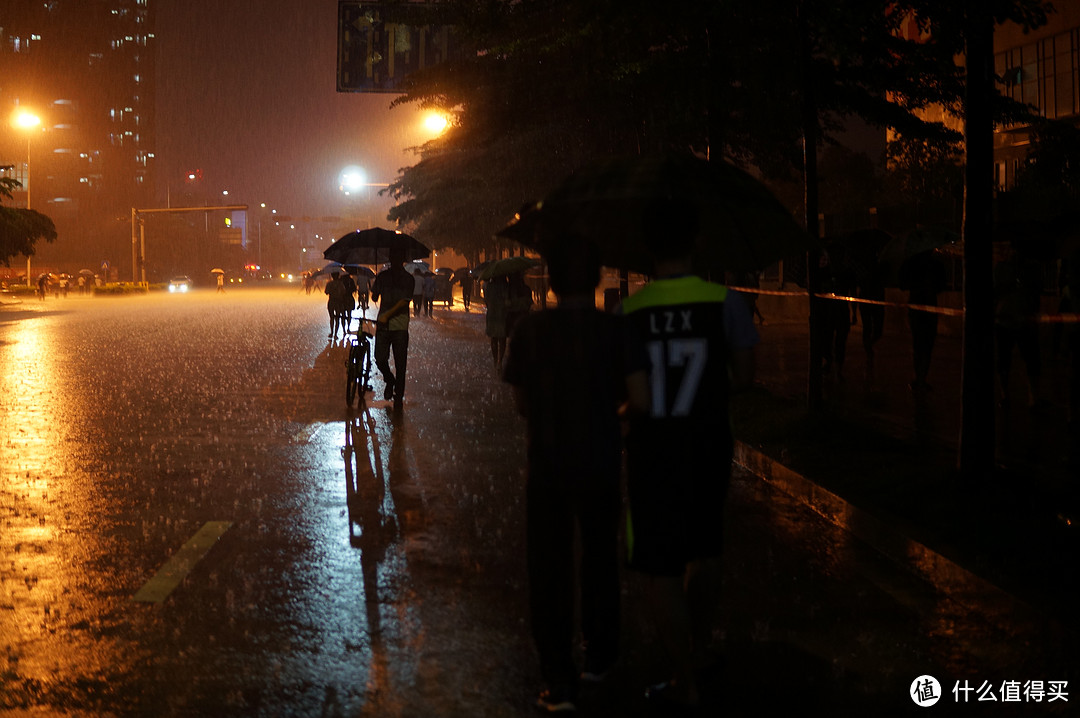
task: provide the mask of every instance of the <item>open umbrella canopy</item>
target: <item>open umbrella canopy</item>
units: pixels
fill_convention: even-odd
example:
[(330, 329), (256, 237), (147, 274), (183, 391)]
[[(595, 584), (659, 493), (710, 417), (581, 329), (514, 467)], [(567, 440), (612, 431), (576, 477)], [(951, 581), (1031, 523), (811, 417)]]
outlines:
[(414, 260), (404, 265), (405, 268), (410, 274), (422, 276), (431, 271), (430, 264), (418, 260)]
[(519, 256), (515, 256), (493, 261), (486, 265), (477, 276), (480, 280), (485, 281), (501, 276), (506, 276), (525, 271), (531, 268), (540, 265), (538, 261), (529, 257)]
[(225, 272), (223, 269), (219, 268), (214, 268), (210, 270), (210, 273), (219, 274), (224, 274)]
[(895, 269), (902, 265), (905, 260), (924, 252), (945, 248), (956, 248), (962, 238), (957, 232), (941, 226), (929, 226), (918, 228), (904, 235), (895, 237), (883, 246), (879, 254), (879, 261), (883, 264)]
[(474, 267), (468, 270), (469, 275), (474, 279), (478, 279), (486, 267), (490, 265), (495, 260), (487, 260), (480, 263)]
[(382, 228), (371, 228), (351, 232), (340, 238), (324, 251), (325, 259), (349, 265), (374, 265), (389, 262), (391, 250), (402, 252), (406, 261), (430, 257), (430, 250), (414, 238), (404, 233)]
[(645, 215), (658, 202), (669, 202), (692, 214), (698, 228), (694, 254), (695, 269), (704, 273), (760, 270), (785, 257), (807, 252), (811, 239), (765, 185), (747, 173), (727, 163), (680, 155), (662, 154), (617, 159), (578, 170), (538, 203), (520, 210), (513, 222), (498, 233), (544, 252), (546, 239), (566, 232), (589, 238), (597, 243), (603, 265), (652, 275), (654, 269), (645, 237)]
[(340, 263), (332, 262), (315, 271), (310, 275), (312, 279), (324, 276), (328, 276), (333, 272), (337, 272), (341, 273), (347, 270)]

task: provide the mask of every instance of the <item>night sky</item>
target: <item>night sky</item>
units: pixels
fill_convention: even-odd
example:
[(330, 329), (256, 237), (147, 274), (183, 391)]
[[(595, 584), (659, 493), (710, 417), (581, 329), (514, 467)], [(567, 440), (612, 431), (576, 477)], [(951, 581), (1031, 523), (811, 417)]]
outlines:
[[(159, 0), (157, 7), (158, 78), (157, 177), (160, 199), (180, 188), (187, 171), (200, 168), (208, 195), (229, 191), (228, 203), (264, 203), (294, 217), (358, 214), (338, 190), (338, 175), (343, 167), (355, 164), (367, 170), (369, 183), (384, 183), (394, 179), (399, 168), (417, 161), (406, 148), (420, 144), (429, 137), (421, 125), (422, 114), (413, 106), (388, 110), (394, 95), (336, 92), (337, 0), (265, 0), (257, 5), (213, 0)], [(373, 201), (389, 207), (389, 201), (377, 197), (372, 189)]]

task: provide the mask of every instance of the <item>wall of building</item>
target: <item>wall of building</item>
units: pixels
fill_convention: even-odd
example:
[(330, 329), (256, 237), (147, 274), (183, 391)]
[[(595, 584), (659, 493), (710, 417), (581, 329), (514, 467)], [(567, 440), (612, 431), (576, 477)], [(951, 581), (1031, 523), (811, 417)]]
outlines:
[[(29, 139), (29, 180), (32, 208), (52, 217), (60, 234), (56, 243), (38, 247), (42, 260), (67, 260), (76, 263), (124, 260), (130, 244), (130, 227), (121, 221), (149, 190), (153, 166), (154, 52), (152, 0), (82, 0), (78, 2), (42, 2), (38, 0), (5, 0), (0, 9), (0, 122), (19, 106), (41, 117), (42, 127), (30, 137), (22, 131), (0, 133), (0, 165), (15, 164), (24, 178)], [(25, 206), (25, 192), (15, 202)]]

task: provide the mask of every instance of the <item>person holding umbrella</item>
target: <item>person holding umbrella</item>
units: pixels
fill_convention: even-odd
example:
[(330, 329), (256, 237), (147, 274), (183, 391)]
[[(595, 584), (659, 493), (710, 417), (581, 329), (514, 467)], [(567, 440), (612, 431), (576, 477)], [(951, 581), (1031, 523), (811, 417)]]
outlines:
[(491, 354), (496, 372), (501, 368), (506, 350), (508, 333), (507, 328), (507, 318), (509, 298), (509, 283), (506, 275), (500, 275), (487, 280), (484, 296), (486, 306), (485, 331), (490, 341)]
[[(634, 344), (624, 318), (596, 310), (594, 294), (601, 272), (596, 245), (560, 234), (546, 249), (552, 287), (559, 299), (558, 308), (524, 315), (513, 332), (503, 379), (513, 387), (518, 412), (528, 420), (528, 475), (526, 487), (527, 545), (531, 628), (547, 689), (538, 697), (538, 706), (550, 712), (573, 711), (580, 677), (573, 655), (575, 584), (580, 585), (581, 621), (585, 644), (585, 677), (597, 681), (613, 667), (619, 655), (620, 589), (618, 558), (618, 527), (620, 511), (621, 433), (619, 406), (628, 400), (631, 410), (646, 411), (650, 402), (645, 370), (648, 361), (641, 346)], [(581, 556), (580, 567), (575, 569), (575, 527)]]
[[(340, 278), (340, 272), (334, 270), (331, 274), (331, 278), (325, 285), (324, 292), (327, 296), (327, 308), (330, 324), (329, 339), (335, 339), (339, 326), (343, 332), (343, 337), (349, 326), (344, 322), (344, 315), (347, 307), (346, 298), (347, 288)], [(348, 299), (351, 303), (351, 294)]]
[(473, 286), (474, 281), (468, 268), (459, 269), (455, 274), (455, 280), (459, 281), (461, 286), (461, 291), (462, 301), (465, 311), (468, 312), (470, 308)]
[[(385, 381), (384, 400), (393, 399), (396, 407), (402, 403), (405, 386), (409, 337), (409, 304), (413, 297), (414, 277), (402, 266), (406, 260), (404, 250), (391, 246), (389, 267), (377, 275), (371, 289), (371, 300), (380, 304), (376, 328), (374, 357), (376, 365)], [(395, 374), (388, 362), (392, 351), (393, 355)]]

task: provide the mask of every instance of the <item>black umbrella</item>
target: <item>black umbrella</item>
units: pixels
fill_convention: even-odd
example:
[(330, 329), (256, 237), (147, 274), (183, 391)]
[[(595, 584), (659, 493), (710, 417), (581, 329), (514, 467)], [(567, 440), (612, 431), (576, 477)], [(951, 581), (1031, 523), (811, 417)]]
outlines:
[(936, 225), (916, 228), (904, 235), (894, 237), (881, 248), (878, 257), (882, 264), (896, 270), (908, 259), (917, 255), (927, 252), (948, 247), (957, 247), (961, 239), (961, 235), (947, 227)]
[(516, 220), (498, 233), (544, 252), (546, 238), (566, 231), (596, 241), (603, 265), (644, 273), (654, 272), (645, 237), (645, 214), (659, 201), (669, 202), (692, 214), (698, 228), (694, 259), (697, 270), (709, 273), (760, 270), (785, 257), (807, 252), (811, 239), (765, 185), (747, 173), (725, 162), (701, 160), (691, 156), (665, 154), (622, 158), (578, 170), (537, 204), (519, 210)]
[(325, 259), (349, 265), (369, 265), (388, 263), (392, 250), (401, 251), (406, 261), (425, 258), (430, 255), (430, 250), (414, 238), (404, 233), (382, 228), (372, 228), (348, 233), (340, 238), (324, 251)]

